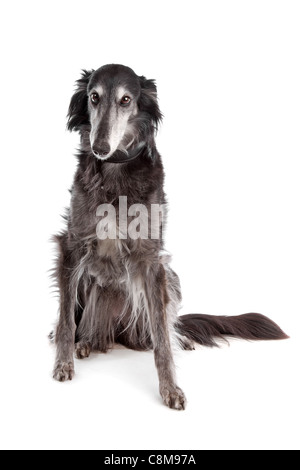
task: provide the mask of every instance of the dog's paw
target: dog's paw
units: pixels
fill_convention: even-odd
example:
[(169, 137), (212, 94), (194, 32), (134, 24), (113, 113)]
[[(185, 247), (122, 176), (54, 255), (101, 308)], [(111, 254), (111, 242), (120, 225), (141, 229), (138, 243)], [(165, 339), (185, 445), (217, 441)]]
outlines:
[(54, 343), (55, 338), (55, 334), (54, 331), (51, 331), (48, 336), (49, 341), (52, 343)]
[(89, 357), (91, 352), (91, 348), (89, 344), (81, 342), (80, 342), (75, 345), (75, 355), (77, 359), (82, 359), (87, 358)]
[(195, 350), (195, 346), (194, 341), (193, 341), (188, 338), (184, 336), (181, 336), (179, 341), (180, 341), (181, 346), (183, 350), (187, 350), (190, 351)]
[(186, 408), (186, 404), (187, 404), (186, 398), (183, 392), (179, 387), (175, 386), (171, 387), (165, 387), (161, 388), (161, 394), (163, 401), (165, 405), (172, 409), (180, 410), (184, 410)]
[(72, 362), (60, 362), (58, 363), (57, 363), (53, 372), (53, 378), (58, 381), (60, 382), (64, 382), (70, 380), (72, 380), (75, 374), (74, 370), (74, 366)]

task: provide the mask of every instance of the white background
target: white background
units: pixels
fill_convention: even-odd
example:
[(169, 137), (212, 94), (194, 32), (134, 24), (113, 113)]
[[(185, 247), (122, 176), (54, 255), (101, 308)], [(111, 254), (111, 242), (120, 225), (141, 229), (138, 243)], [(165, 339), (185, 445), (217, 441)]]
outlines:
[[(299, 449), (300, 243), (299, 201), (300, 195), (299, 133), (300, 110), (300, 10), (298, 1), (164, 1), (29, 1), (1, 3), (1, 247), (1, 448), (9, 449)], [(170, 207), (167, 247), (174, 255), (173, 266), (181, 278), (184, 299), (182, 313), (237, 314), (253, 311), (270, 315), (291, 337), (289, 341), (248, 343), (236, 340), (218, 349), (206, 349), (177, 353), (178, 381), (188, 397), (188, 409), (184, 412), (171, 411), (162, 405), (158, 393), (158, 382), (152, 354), (117, 349), (106, 355), (94, 355), (83, 363), (76, 362), (76, 379), (63, 385), (51, 379), (54, 352), (46, 337), (57, 317), (57, 299), (50, 293), (48, 271), (52, 267), (53, 251), (49, 237), (63, 226), (59, 215), (68, 204), (70, 187), (76, 165), (74, 154), (79, 138), (65, 131), (65, 118), (74, 83), (83, 68), (96, 68), (107, 63), (120, 63), (130, 66), (139, 74), (157, 80), (161, 109), (166, 117), (156, 140), (166, 168), (166, 188)]]

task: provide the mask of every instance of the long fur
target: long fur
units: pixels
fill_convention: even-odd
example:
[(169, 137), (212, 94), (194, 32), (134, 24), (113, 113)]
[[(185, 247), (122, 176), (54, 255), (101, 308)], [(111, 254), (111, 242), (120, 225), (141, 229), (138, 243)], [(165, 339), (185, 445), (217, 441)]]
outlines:
[(177, 329), (191, 340), (204, 346), (219, 346), (214, 339), (224, 339), (224, 337), (235, 337), (250, 340), (269, 340), (286, 339), (287, 335), (281, 330), (277, 324), (265, 316), (257, 313), (250, 313), (236, 316), (214, 316), (202, 314), (193, 314), (180, 316), (178, 320)]
[[(164, 175), (162, 161), (155, 144), (155, 133), (162, 116), (158, 105), (155, 81), (135, 74), (130, 68), (119, 65), (108, 65), (97, 70), (83, 71), (69, 106), (67, 129), (79, 131), (81, 137), (77, 168), (71, 193), (71, 206), (67, 216), (67, 228), (55, 238), (58, 248), (58, 257), (54, 276), (60, 292), (60, 315), (55, 334), (57, 352), (53, 377), (61, 382), (74, 377), (74, 353), (81, 359), (88, 356), (91, 351), (107, 352), (116, 342), (137, 350), (153, 350), (159, 378), (160, 392), (165, 404), (171, 408), (185, 409), (186, 398), (176, 383), (173, 348), (193, 349), (195, 343), (207, 346), (216, 345), (215, 339), (231, 336), (247, 339), (282, 339), (287, 337), (277, 325), (266, 317), (255, 313), (232, 317), (202, 315), (198, 314), (178, 316), (181, 300), (180, 281), (169, 265), (169, 258), (164, 249), (163, 237), (165, 218), (162, 216), (158, 239), (98, 239), (96, 231), (98, 205), (110, 203), (114, 206), (119, 224), (119, 196), (127, 196), (128, 207), (138, 203), (145, 205), (150, 215), (152, 205), (157, 204), (165, 208)], [(110, 148), (109, 139), (116, 147), (113, 154), (123, 158), (135, 152), (137, 156), (134, 160), (122, 163), (110, 163), (109, 158), (96, 158), (94, 147)], [(131, 96), (132, 102), (126, 111), (120, 108), (117, 96), (121, 89)], [(102, 93), (99, 106), (93, 105), (90, 96), (97, 91)]]

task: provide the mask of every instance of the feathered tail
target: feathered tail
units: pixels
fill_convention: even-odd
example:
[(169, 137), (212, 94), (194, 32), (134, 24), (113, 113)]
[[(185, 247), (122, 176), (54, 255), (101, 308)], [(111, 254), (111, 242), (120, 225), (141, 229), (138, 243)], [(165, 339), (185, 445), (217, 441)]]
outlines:
[(175, 330), (180, 334), (201, 345), (208, 346), (218, 346), (214, 339), (223, 339), (227, 336), (235, 337), (250, 340), (272, 340), (287, 339), (288, 337), (277, 324), (265, 316), (257, 313), (250, 313), (237, 316), (217, 316), (201, 314), (192, 314), (180, 316)]

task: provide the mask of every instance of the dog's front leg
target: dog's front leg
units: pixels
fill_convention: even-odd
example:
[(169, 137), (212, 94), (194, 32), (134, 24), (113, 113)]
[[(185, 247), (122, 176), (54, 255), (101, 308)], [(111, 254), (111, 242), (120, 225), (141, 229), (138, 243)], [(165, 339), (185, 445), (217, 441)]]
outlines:
[(157, 269), (152, 270), (147, 275), (145, 286), (145, 290), (150, 318), (151, 332), (156, 366), (158, 371), (160, 393), (164, 402), (168, 407), (179, 410), (185, 409), (186, 403), (185, 393), (176, 385), (175, 368), (171, 346), (169, 326), (166, 309), (168, 301), (165, 270), (163, 266), (159, 265)]
[(75, 319), (75, 297), (72, 293), (72, 289), (70, 279), (70, 272), (71, 270), (68, 261), (69, 257), (64, 256), (63, 249), (58, 261), (57, 272), (57, 279), (59, 287), (60, 299), (60, 313), (55, 335), (56, 351), (56, 359), (53, 374), (53, 378), (61, 382), (68, 380), (72, 380), (74, 376), (74, 357), (73, 357), (75, 345), (75, 332), (76, 328)]

